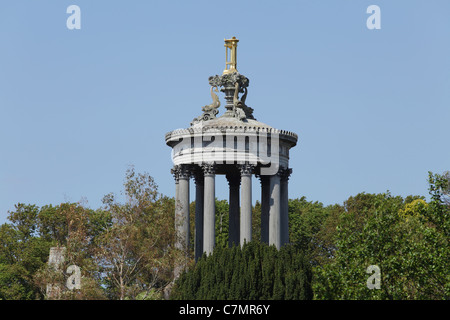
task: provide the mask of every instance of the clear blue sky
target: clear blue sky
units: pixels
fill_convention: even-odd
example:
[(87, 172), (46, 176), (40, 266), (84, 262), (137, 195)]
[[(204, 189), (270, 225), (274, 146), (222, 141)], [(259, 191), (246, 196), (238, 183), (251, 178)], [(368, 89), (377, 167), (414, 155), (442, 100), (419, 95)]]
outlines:
[[(302, 196), (328, 204), (340, 203), (359, 192), (379, 193), (388, 190), (394, 195), (428, 195), (427, 171), (442, 172), (450, 169), (450, 1), (383, 1), (379, 0), (361, 1), (180, 1), (2, 0), (0, 6), (0, 222), (4, 222), (9, 211), (19, 202), (41, 205), (86, 199), (92, 209), (100, 208), (103, 195), (112, 192), (120, 194), (126, 170), (132, 164), (138, 172), (147, 172), (154, 177), (162, 194), (174, 196), (174, 183), (171, 174), (170, 148), (165, 145), (164, 136), (167, 131), (189, 126), (190, 121), (201, 113), (201, 107), (210, 101), (208, 77), (222, 72), (224, 65), (223, 39), (235, 36), (240, 40), (238, 50), (238, 70), (251, 80), (246, 103), (253, 108), (256, 119), (274, 127), (295, 132), (299, 135), (299, 143), (291, 152), (290, 199)], [(70, 30), (66, 28), (67, 7), (73, 3), (81, 7), (81, 30)], [(368, 30), (366, 8), (373, 3), (381, 7), (381, 30)], [(227, 198), (226, 181), (221, 176), (217, 181), (217, 197)], [(259, 190), (255, 188), (254, 199), (259, 198)]]

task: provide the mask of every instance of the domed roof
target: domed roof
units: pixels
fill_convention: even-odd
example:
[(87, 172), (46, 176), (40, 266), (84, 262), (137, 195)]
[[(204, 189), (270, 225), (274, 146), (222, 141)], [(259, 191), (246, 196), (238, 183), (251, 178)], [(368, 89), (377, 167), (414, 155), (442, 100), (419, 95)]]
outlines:
[[(209, 89), (212, 102), (201, 107), (202, 114), (194, 118), (187, 129), (177, 129), (166, 134), (166, 144), (172, 147), (179, 146), (179, 141), (184, 139), (186, 143), (190, 145), (192, 138), (203, 136), (225, 135), (229, 134), (236, 137), (260, 137), (263, 135), (267, 136), (279, 138), (283, 145), (289, 148), (296, 145), (298, 137), (295, 133), (288, 131), (276, 129), (264, 123), (257, 121), (253, 115), (253, 108), (246, 105), (246, 100), (248, 92), (249, 79), (237, 71), (234, 59), (231, 63), (233, 67), (225, 70), (223, 74), (209, 77)], [(221, 102), (217, 94), (219, 91), (225, 93), (225, 112), (218, 118)]]

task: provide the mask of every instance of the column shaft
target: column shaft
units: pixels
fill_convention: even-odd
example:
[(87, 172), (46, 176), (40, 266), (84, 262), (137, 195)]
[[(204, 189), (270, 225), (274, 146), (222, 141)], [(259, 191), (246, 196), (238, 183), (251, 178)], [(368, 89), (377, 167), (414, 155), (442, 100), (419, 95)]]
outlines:
[(205, 165), (204, 168), (204, 230), (203, 247), (204, 251), (208, 254), (212, 253), (215, 245), (215, 174), (213, 165)]
[(242, 182), (241, 191), (241, 210), (240, 233), (240, 242), (241, 246), (246, 242), (250, 242), (252, 238), (252, 178), (251, 174), (243, 174), (241, 177), (241, 184)]
[(239, 166), (241, 174), (241, 207), (240, 230), (240, 242), (241, 246), (246, 242), (250, 242), (252, 239), (252, 175), (254, 168), (254, 166), (247, 163)]
[(179, 249), (188, 250), (189, 244), (190, 225), (189, 222), (189, 178), (183, 177), (179, 178), (178, 194), (179, 200), (178, 198), (177, 209), (178, 209), (176, 217), (177, 231), (178, 245)]
[(261, 182), (261, 242), (269, 244), (269, 218), (270, 198), (271, 196), (270, 191), (270, 177), (265, 175), (260, 176)]
[(278, 250), (281, 246), (281, 221), (280, 213), (281, 215), (280, 206), (280, 176), (277, 174), (270, 176), (270, 197), (269, 220), (269, 245), (275, 245)]
[(203, 174), (199, 174), (195, 177), (196, 189), (195, 212), (195, 245), (194, 249), (195, 253), (195, 262), (202, 256), (203, 252), (203, 235), (204, 213), (204, 179)]
[(289, 206), (288, 185), (289, 177), (292, 172), (292, 168), (283, 168), (280, 172), (280, 177), (281, 175), (280, 181), (281, 185), (280, 187), (281, 209), (281, 245), (288, 244), (290, 240), (289, 237)]
[(229, 184), (229, 239), (229, 246), (238, 245), (240, 242), (240, 181), (240, 177), (237, 173), (232, 175), (227, 175), (227, 179)]
[(281, 180), (280, 190), (281, 210), (281, 218), (280, 216), (281, 222), (280, 220), (281, 226), (281, 245), (285, 245), (285, 244), (289, 243), (289, 224), (288, 201), (288, 180), (285, 176)]

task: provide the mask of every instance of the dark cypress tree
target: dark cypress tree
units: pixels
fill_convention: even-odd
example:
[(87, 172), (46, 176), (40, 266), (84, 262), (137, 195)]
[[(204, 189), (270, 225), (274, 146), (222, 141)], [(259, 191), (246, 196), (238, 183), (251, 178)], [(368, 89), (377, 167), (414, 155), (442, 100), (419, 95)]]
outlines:
[(292, 246), (286, 246), (278, 250), (273, 246), (269, 246), (258, 242), (250, 242), (241, 247), (235, 246), (228, 248), (216, 248), (212, 255), (202, 257), (194, 267), (182, 274), (176, 282), (172, 292), (171, 299), (232, 299), (236, 300), (257, 299), (312, 299), (311, 278), (312, 278), (311, 267), (309, 263), (298, 249)]

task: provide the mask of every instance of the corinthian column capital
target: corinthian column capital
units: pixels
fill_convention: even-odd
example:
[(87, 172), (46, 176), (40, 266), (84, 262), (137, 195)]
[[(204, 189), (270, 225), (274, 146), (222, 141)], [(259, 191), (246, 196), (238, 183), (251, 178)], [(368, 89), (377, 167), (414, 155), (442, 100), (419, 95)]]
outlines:
[(288, 181), (290, 176), (292, 173), (292, 168), (280, 168), (279, 173), (278, 173), (282, 181)]
[(246, 164), (239, 164), (237, 165), (239, 170), (240, 170), (241, 175), (249, 175), (253, 174), (255, 167), (256, 166), (248, 163), (244, 163)]
[(215, 175), (216, 166), (214, 162), (203, 162), (201, 166), (203, 170), (203, 172), (205, 176), (210, 175)]

